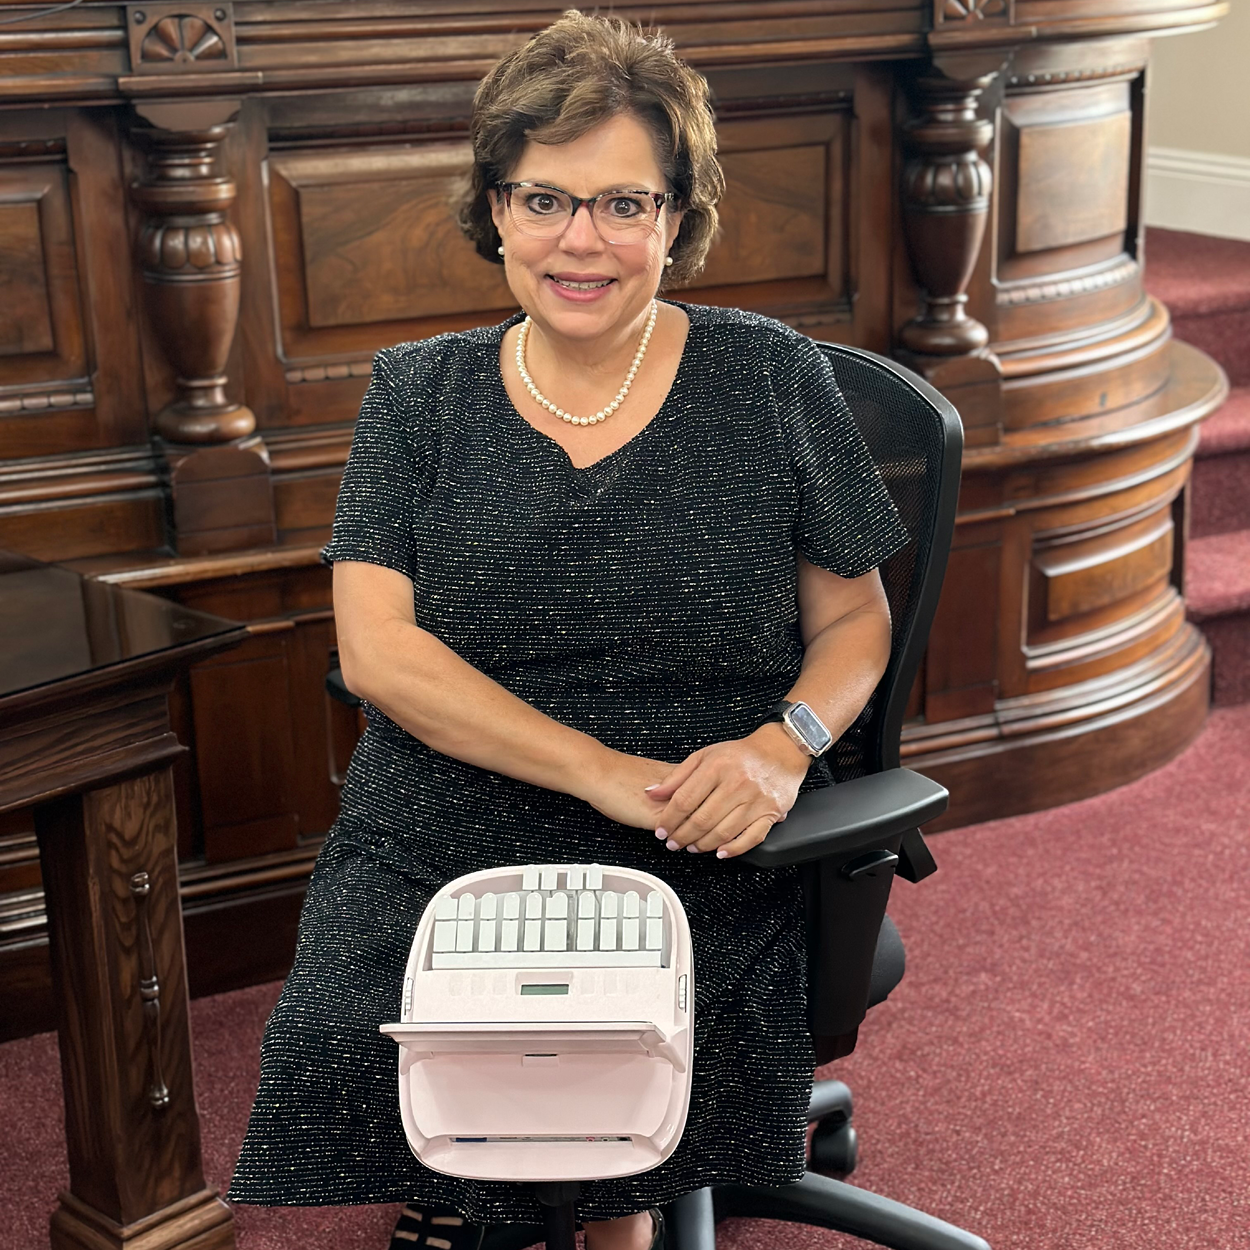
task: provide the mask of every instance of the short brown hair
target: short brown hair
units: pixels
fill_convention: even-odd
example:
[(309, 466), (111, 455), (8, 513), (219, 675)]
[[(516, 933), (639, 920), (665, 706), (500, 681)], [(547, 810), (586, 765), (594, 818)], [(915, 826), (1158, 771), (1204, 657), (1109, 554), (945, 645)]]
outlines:
[(671, 253), (674, 263), (664, 277), (675, 284), (688, 281), (701, 270), (717, 230), (717, 205), (724, 192), (723, 175), (716, 157), (716, 136), (707, 80), (676, 57), (671, 39), (615, 18), (586, 15), (572, 9), (497, 64), (476, 89), (470, 130), (474, 162), (468, 185), (457, 206), (458, 224), (483, 258), (499, 264), (500, 237), (492, 219), (487, 191), (510, 176), (528, 140), (551, 145), (573, 141), (600, 123), (618, 114), (633, 114), (652, 132), (660, 165), (684, 215)]

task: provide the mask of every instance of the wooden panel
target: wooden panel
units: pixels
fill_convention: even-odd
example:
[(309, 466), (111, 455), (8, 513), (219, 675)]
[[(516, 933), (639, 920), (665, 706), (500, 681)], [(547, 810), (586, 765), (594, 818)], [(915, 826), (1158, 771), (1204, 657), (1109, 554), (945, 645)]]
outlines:
[(1166, 585), (1172, 559), (1173, 533), (1170, 509), (1135, 525), (1039, 552), (1033, 562), (1042, 580), (1043, 610), (1047, 621), (1052, 622), (1093, 611), (1131, 596), (1153, 584)]
[(1018, 252), (1031, 252), (1093, 240), (1123, 232), (1127, 223), (1130, 128), (1130, 115), (1126, 112), (1103, 118), (1062, 124), (1024, 127), (1019, 137), (1016, 245)]
[[(329, 372), (331, 367), (346, 374), (353, 359), (394, 342), (491, 321), (516, 306), (501, 269), (482, 260), (460, 234), (451, 214), (450, 198), (469, 163), (469, 145), (442, 139), (417, 145), (279, 152), (268, 157), (274, 268), (289, 387), (288, 410), (270, 419), (285, 424), (345, 420), (364, 383)], [(729, 192), (722, 206), (722, 230), (705, 271), (689, 289), (696, 298), (824, 323), (849, 319), (851, 303), (848, 287), (850, 91), (846, 99), (794, 114), (728, 119), (717, 127)], [(304, 382), (322, 364), (338, 384)]]
[(268, 461), (256, 451), (237, 447), (207, 448), (176, 460), (171, 475), (172, 513), (179, 554), (198, 554), (272, 544), (276, 538)]
[(278, 476), (274, 481), (274, 504), (278, 528), (283, 531), (328, 526), (332, 521), (342, 474), (342, 467)]
[[(415, 147), (273, 156), (274, 218), (288, 229), (294, 224), (303, 261), (303, 281), (308, 326), (315, 329), (506, 309), (516, 305), (500, 268), (484, 262), (460, 233), (450, 207), (452, 194), (471, 161), (470, 148), (465, 143), (438, 143)], [(280, 194), (284, 182), (296, 197), (296, 221), (282, 220), (291, 203)]]
[(9, 355), (52, 351), (54, 346), (51, 309), (38, 204), (39, 194), (0, 205), (0, 254), (5, 258), (0, 273), (0, 355)]
[(144, 551), (161, 547), (165, 541), (164, 500), (160, 492), (154, 490), (130, 492), (81, 501), (67, 501), (52, 513), (46, 505), (30, 505), (29, 509), (7, 508), (0, 512), (0, 546), (45, 560), (55, 561), (133, 550)]
[(241, 854), (239, 826), (251, 825), (245, 832), (246, 854), (253, 855), (294, 847), (299, 824), (293, 817), (292, 791), (295, 760), (292, 736), (287, 658), (282, 635), (267, 635), (251, 639), (227, 659), (196, 666), (190, 673), (206, 859), (211, 862)]
[(51, 972), (48, 943), (45, 939), (16, 946), (0, 946), (0, 1036), (2, 1042), (41, 1032), (50, 1032), (56, 1028), (56, 1009), (51, 982)]
[(292, 848), (297, 844), (299, 830), (298, 813), (287, 811), (233, 824), (216, 825), (208, 831), (205, 840), (205, 863), (217, 864)]
[[(1088, 692), (1081, 716), (1055, 717), (1052, 724), (1041, 723), (1032, 733), (1016, 729), (1008, 736), (990, 735), (961, 749), (943, 749), (930, 753), (904, 729), (903, 762), (950, 789), (953, 803), (945, 815), (925, 827), (930, 831), (1054, 807), (1058, 802), (1072, 802), (1128, 783), (1165, 764), (1193, 741), (1207, 716), (1210, 680), (1210, 654), (1194, 625), (1183, 625), (1178, 643), (1129, 694), (1117, 689), (1107, 699)], [(1151, 667), (1145, 662), (1135, 667), (1145, 670)]]
[[(296, 614), (328, 613), (332, 596), (332, 573), (330, 567), (299, 562), (288, 567), (273, 569), (240, 569), (241, 576), (227, 575), (200, 582), (192, 581), (178, 587), (176, 596), (184, 605), (239, 621), (250, 622)], [(258, 628), (288, 628), (285, 622), (272, 620)]]
[(1003, 385), (1002, 425), (1005, 430), (1038, 429), (1042, 438), (1056, 422), (1115, 413), (1162, 391), (1171, 376), (1171, 355), (1166, 334), (1166, 315), (1158, 305), (1144, 305), (1145, 320), (1125, 333), (1102, 341), (1087, 355), (1064, 361), (1056, 354), (1054, 368), (1009, 378)]
[(71, 186), (79, 269), (85, 300), (92, 382), (96, 403), (96, 423), (101, 446), (147, 443), (148, 435), (143, 382), (144, 362), (140, 353), (135, 275), (131, 252), (132, 228), (128, 213), (122, 211), (128, 193), (121, 166), (119, 129), (124, 125), (124, 113), (90, 108), (72, 113), (66, 123), (67, 160), (73, 175)]
[(796, 116), (725, 120), (718, 126), (721, 160), (728, 190), (720, 206), (721, 230), (702, 274), (686, 288), (696, 301), (750, 308), (816, 325), (850, 318), (848, 267), (851, 182), (848, 172), (849, 110), (832, 103), (822, 110)]
[(9, 394), (19, 398), (23, 392), (64, 391), (66, 379), (85, 382), (87, 370), (67, 169), (63, 162), (0, 165), (0, 280), (0, 399), (7, 388), (22, 388)]
[[(41, 884), (32, 810), (20, 808), (0, 814), (0, 897), (7, 893), (36, 888)], [(5, 934), (4, 920), (0, 918), (0, 942)]]
[(355, 711), (332, 699), (325, 690), (325, 678), (334, 662), (330, 657), (336, 654), (336, 635), (333, 617), (298, 622), (288, 644), (295, 754), (300, 763), (295, 776), (295, 802), (304, 836), (326, 833), (338, 815), (340, 776), (361, 731)]
[(186, 937), (189, 989), (193, 998), (285, 978), (293, 962), (298, 924), (305, 891), (305, 878), (297, 882), (256, 895), (230, 898), (208, 907), (184, 905), (183, 924)]
[(925, 660), (925, 719), (930, 723), (969, 716), (992, 710), (997, 692), (996, 655), (998, 628), (998, 588), (1002, 559), (997, 526), (961, 526), (955, 538)]
[(827, 242), (828, 146), (806, 145), (768, 150), (728, 152), (722, 157), (727, 189), (721, 220), (722, 233), (704, 270), (692, 288), (825, 275), (827, 267)]

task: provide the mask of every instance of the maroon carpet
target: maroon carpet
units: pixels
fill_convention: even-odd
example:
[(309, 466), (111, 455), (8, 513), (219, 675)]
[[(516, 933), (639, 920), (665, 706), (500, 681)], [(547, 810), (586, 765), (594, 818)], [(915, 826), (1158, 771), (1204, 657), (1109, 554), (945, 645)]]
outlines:
[[(1250, 1155), (1246, 1092), (1250, 1083), (1250, 968), (1246, 919), (1250, 876), (1250, 705), (1217, 710), (1194, 747), (1164, 769), (1128, 787), (1069, 807), (944, 833), (934, 840), (942, 871), (920, 887), (898, 885), (891, 907), (908, 942), (909, 973), (893, 999), (872, 1013), (855, 1056), (829, 1068), (855, 1089), (864, 1160), (855, 1181), (977, 1230), (998, 1250), (1229, 1250), (1250, 1245)], [(65, 1173), (55, 1038), (45, 1035), (0, 1047), (0, 1160), (13, 1250), (41, 1250), (47, 1243), (46, 1218)], [(225, 1185), (256, 1081), (259, 1032), (277, 986), (263, 986), (192, 1003), (197, 1073), (210, 1181)], [(236, 1210), (240, 1250), (377, 1249), (385, 1247), (393, 1209)], [(767, 1250), (859, 1244), (816, 1229), (735, 1220), (722, 1226), (719, 1250)]]
[(1169, 307), (1177, 337), (1200, 347), (1222, 364), (1234, 385), (1250, 384), (1250, 242), (1151, 228), (1147, 233), (1145, 256), (1147, 282), (1151, 292)]

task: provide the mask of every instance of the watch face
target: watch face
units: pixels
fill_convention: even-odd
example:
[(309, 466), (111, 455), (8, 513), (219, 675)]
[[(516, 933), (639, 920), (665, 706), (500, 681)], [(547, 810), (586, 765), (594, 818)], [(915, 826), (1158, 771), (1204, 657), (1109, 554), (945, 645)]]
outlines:
[(823, 752), (832, 743), (832, 735), (806, 704), (798, 703), (790, 710), (789, 717), (794, 727), (817, 753)]

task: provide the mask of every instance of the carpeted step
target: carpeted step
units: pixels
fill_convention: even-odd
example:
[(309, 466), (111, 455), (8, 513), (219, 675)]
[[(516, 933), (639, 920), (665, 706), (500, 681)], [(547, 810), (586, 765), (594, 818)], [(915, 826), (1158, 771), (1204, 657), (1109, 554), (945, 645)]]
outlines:
[[(1228, 312), (1185, 317), (1173, 316), (1172, 326), (1175, 337), (1200, 349), (1217, 361), (1224, 369), (1232, 386), (1243, 386), (1250, 383), (1250, 308)], [(1247, 287), (1247, 299), (1250, 300), (1250, 270), (1243, 276)]]
[(1218, 706), (1250, 702), (1250, 527), (1191, 540), (1186, 549), (1186, 598), (1189, 618), (1201, 627), (1213, 649), (1214, 701)]
[(1146, 284), (1151, 294), (1168, 306), (1174, 318), (1211, 315), (1250, 309), (1250, 242), (1151, 227), (1146, 233), (1145, 258)]
[(1226, 402), (1202, 424), (1196, 458), (1214, 457), (1250, 451), (1250, 386), (1232, 387)]
[(1223, 366), (1234, 386), (1250, 383), (1250, 242), (1151, 228), (1146, 239), (1146, 284), (1149, 292), (1169, 307), (1175, 336), (1205, 351)]
[(1227, 402), (1203, 425), (1193, 468), (1191, 499), (1191, 538), (1199, 538), (1250, 527), (1250, 386), (1233, 389)]

